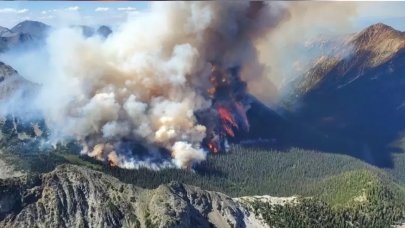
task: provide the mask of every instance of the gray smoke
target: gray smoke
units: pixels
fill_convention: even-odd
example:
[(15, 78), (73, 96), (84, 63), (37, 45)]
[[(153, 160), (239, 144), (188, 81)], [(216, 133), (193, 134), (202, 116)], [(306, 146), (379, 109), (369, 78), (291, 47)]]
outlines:
[(209, 108), (212, 101), (205, 95), (210, 86), (209, 78), (212, 62), (218, 63), (225, 68), (235, 66), (242, 66), (241, 77), (249, 84), (266, 74), (265, 70), (258, 60), (256, 44), (258, 39), (271, 32), (286, 15), (286, 7), (277, 3), (245, 2), (163, 2), (152, 4), (151, 10), (130, 18), (105, 40), (97, 36), (86, 38), (82, 36), (80, 29), (70, 27), (58, 28), (51, 32), (41, 53), (42, 58), (34, 59), (26, 62), (28, 68), (33, 70), (26, 76), (41, 85), (38, 94), (29, 104), (32, 108), (41, 112), (47, 125), (52, 131), (52, 137), (57, 140), (74, 139), (83, 144), (83, 153), (101, 160), (108, 160), (114, 165), (127, 168), (135, 168), (143, 166), (160, 168), (153, 165), (153, 161), (137, 160), (137, 151), (129, 151), (123, 148), (123, 141), (131, 141), (138, 142), (148, 149), (151, 158), (160, 147), (166, 149), (173, 160), (166, 162), (161, 166), (176, 166), (184, 169), (196, 162), (204, 160), (207, 152), (199, 146), (206, 135), (206, 127), (199, 124), (194, 115), (196, 111)]

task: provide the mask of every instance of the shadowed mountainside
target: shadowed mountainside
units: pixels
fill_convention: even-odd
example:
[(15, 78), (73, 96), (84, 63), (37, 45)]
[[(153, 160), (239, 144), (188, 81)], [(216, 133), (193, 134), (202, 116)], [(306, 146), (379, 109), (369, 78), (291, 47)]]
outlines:
[(309, 127), (321, 132), (328, 138), (335, 142), (322, 149), (331, 152), (346, 153), (360, 158), (370, 163), (388, 167), (392, 166), (391, 153), (396, 151), (391, 146), (392, 142), (396, 140), (405, 128), (405, 79), (404, 75), (405, 69), (405, 33), (397, 31), (385, 24), (375, 24), (362, 31), (347, 38), (346, 45), (351, 45), (352, 49), (351, 54), (344, 58), (338, 58), (334, 56), (322, 56), (302, 78), (293, 82), (295, 90), (291, 97), (298, 97), (293, 106), (298, 108), (287, 111), (288, 117), (297, 122), (303, 123)]

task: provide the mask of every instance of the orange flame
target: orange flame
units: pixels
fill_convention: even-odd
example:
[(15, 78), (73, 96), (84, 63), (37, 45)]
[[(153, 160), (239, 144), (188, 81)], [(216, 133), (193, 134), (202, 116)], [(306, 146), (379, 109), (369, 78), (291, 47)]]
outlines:
[(214, 97), (219, 87), (221, 87), (226, 86), (230, 84), (230, 79), (228, 74), (216, 64), (212, 64), (211, 67), (211, 74), (209, 78), (210, 84), (211, 82), (212, 87), (207, 90), (208, 94), (212, 97)]
[(219, 124), (218, 128), (211, 128), (212, 134), (206, 139), (205, 144), (211, 152), (217, 153), (225, 149), (226, 137), (230, 137), (234, 138), (236, 133), (240, 129), (247, 131), (249, 130), (249, 125), (244, 105), (240, 101), (242, 96), (245, 91), (244, 82), (240, 81), (238, 72), (239, 72), (238, 68), (233, 68), (225, 69), (215, 63), (211, 63), (211, 73), (208, 79), (211, 85), (207, 90), (208, 96), (213, 99), (213, 107), (216, 107), (218, 121), (214, 124)]
[(224, 124), (223, 127), (226, 132), (228, 136), (234, 137), (235, 136), (234, 132), (228, 125)]
[(112, 152), (108, 154), (108, 162), (111, 167), (115, 167), (118, 166), (118, 157), (116, 153), (114, 152), (116, 151), (112, 151)]
[(210, 150), (211, 151), (215, 153), (218, 153), (218, 149), (214, 144), (210, 142), (209, 144), (208, 142), (208, 147)]
[(221, 120), (223, 120), (225, 122), (230, 124), (234, 127), (238, 128), (238, 126), (234, 120), (232, 116), (232, 115), (229, 110), (228, 111), (225, 107), (221, 106), (217, 108), (217, 110)]

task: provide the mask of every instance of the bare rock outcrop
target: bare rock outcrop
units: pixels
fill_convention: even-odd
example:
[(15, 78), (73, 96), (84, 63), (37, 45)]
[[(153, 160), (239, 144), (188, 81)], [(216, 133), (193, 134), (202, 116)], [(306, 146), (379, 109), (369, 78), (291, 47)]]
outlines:
[(155, 189), (144, 189), (128, 184), (122, 183), (117, 179), (108, 175), (82, 167), (71, 165), (61, 165), (52, 172), (38, 176), (26, 176), (0, 180), (0, 227), (250, 227), (257, 226), (260, 222), (255, 220), (254, 216), (244, 207), (240, 203), (221, 193), (206, 191), (199, 188), (174, 182), (166, 185), (162, 185)]

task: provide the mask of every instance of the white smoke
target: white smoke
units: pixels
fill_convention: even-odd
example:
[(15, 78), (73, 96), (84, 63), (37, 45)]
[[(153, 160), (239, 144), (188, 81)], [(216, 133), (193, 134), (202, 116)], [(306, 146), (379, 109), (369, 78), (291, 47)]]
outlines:
[[(206, 130), (205, 126), (199, 125), (194, 114), (198, 110), (209, 108), (212, 102), (203, 94), (209, 86), (210, 62), (215, 60), (225, 66), (243, 65), (243, 79), (260, 77), (263, 73), (256, 57), (255, 39), (273, 28), (283, 16), (284, 10), (276, 10), (268, 4), (267, 8), (259, 4), (251, 8), (249, 2), (226, 3), (222, 2), (172, 2), (152, 4), (151, 10), (131, 18), (106, 39), (96, 37), (84, 38), (80, 29), (71, 27), (57, 28), (49, 35), (45, 49), (46, 62), (36, 62), (26, 64), (42, 64), (42, 72), (31, 72), (32, 75), (42, 73), (37, 79), (41, 87), (38, 95), (33, 102), (33, 106), (43, 114), (47, 125), (52, 131), (52, 136), (58, 139), (73, 138), (83, 143), (83, 153), (125, 168), (138, 168), (144, 166), (159, 168), (148, 161), (137, 161), (136, 156), (137, 151), (124, 151), (119, 147), (123, 139), (141, 143), (153, 151), (163, 147), (169, 152), (173, 160), (171, 164), (184, 168), (205, 159), (206, 153), (200, 145), (205, 136)], [(162, 166), (171, 166), (164, 162)]]

